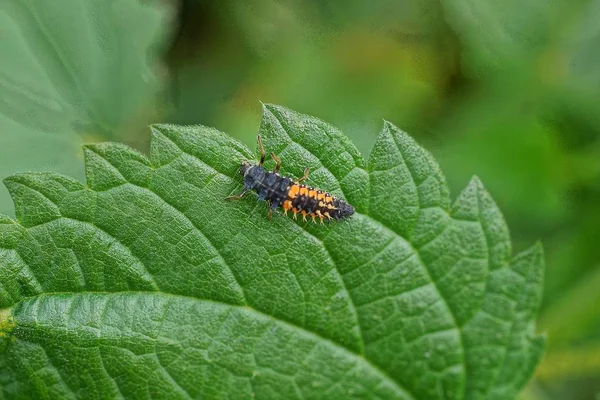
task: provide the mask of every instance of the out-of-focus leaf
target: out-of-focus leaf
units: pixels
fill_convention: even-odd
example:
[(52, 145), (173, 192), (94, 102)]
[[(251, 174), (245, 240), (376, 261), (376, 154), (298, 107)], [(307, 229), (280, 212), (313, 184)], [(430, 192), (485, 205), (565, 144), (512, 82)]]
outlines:
[(536, 378), (542, 381), (546, 381), (551, 382), (555, 380), (561, 380), (577, 378), (585, 378), (596, 377), (600, 375), (600, 343), (591, 343), (576, 347), (567, 347), (549, 352), (539, 367), (536, 373)]
[(564, 7), (564, 3), (546, 0), (533, 0), (529, 1), (509, 0), (502, 1), (488, 0), (442, 0), (442, 5), (446, 16), (446, 20), (460, 40), (463, 65), (467, 74), (479, 76), (500, 68), (505, 69), (517, 66), (521, 67), (533, 61), (548, 44), (555, 32), (557, 18)]
[[(257, 100), (279, 103), (310, 113), (316, 113), (343, 129), (361, 151), (368, 151), (373, 143), (382, 118), (398, 121), (409, 127), (420, 127), (442, 110), (443, 93), (458, 68), (450, 35), (439, 35), (439, 30), (445, 27), (439, 6), (431, 2), (395, 2), (387, 0), (370, 4), (330, 2), (311, 2), (264, 0), (250, 7), (230, 0), (211, 7), (211, 18), (222, 23), (210, 37), (211, 43), (196, 61), (174, 66), (177, 80), (172, 80), (177, 109), (169, 120), (182, 124), (204, 121), (250, 143), (256, 133), (247, 129), (260, 120), (260, 109), (256, 105)], [(361, 12), (369, 7), (370, 12)]]
[(560, 82), (560, 88), (558, 96), (558, 101), (565, 111), (585, 121), (589, 129), (593, 131), (596, 135), (600, 135), (600, 54), (599, 50), (600, 44), (600, 0), (589, 0), (581, 10), (581, 15), (571, 27), (567, 35), (561, 42), (557, 50), (557, 58), (553, 61), (560, 66), (564, 73)]
[[(81, 161), (78, 156), (81, 141), (114, 134), (151, 102), (160, 86), (154, 71), (157, 53), (165, 32), (164, 24), (168, 8), (159, 1), (141, 2), (137, 0), (85, 1), (54, 0), (50, 1), (24, 0), (5, 0), (0, 3), (0, 52), (2, 60), (0, 64), (0, 173), (4, 175), (25, 170), (54, 170), (77, 176), (82, 176)], [(0, 194), (0, 213), (9, 213), (11, 209), (7, 193), (3, 190)]]
[(580, 277), (580, 281), (567, 288), (562, 288), (563, 292), (559, 299), (550, 305), (539, 318), (540, 327), (550, 336), (549, 349), (565, 347), (571, 343), (575, 343), (583, 341), (596, 333), (600, 323), (600, 290), (596, 290), (600, 287), (600, 268), (595, 268), (588, 273)]
[(453, 190), (460, 188), (460, 182), (465, 180), (475, 171), (487, 182), (491, 190), (498, 194), (498, 201), (505, 211), (511, 224), (519, 226), (519, 234), (533, 234), (534, 238), (542, 232), (522, 232), (521, 220), (530, 225), (532, 220), (542, 227), (555, 225), (565, 213), (564, 197), (567, 189), (568, 175), (567, 163), (561, 148), (559, 135), (552, 126), (545, 124), (537, 115), (538, 106), (530, 98), (536, 98), (538, 89), (534, 84), (529, 85), (524, 77), (499, 80), (456, 102), (453, 106), (451, 117), (438, 127), (440, 142), (435, 152), (443, 168), (449, 171), (450, 185)]

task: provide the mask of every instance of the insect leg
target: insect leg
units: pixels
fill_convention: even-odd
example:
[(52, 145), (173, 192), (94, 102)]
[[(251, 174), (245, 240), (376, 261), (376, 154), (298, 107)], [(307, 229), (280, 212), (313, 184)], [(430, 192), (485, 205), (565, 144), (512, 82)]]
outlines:
[(266, 153), (262, 141), (261, 136), (262, 135), (258, 134), (257, 139), (259, 146), (261, 154), (260, 163), (257, 165), (262, 166), (265, 160)]
[(310, 169), (307, 167), (304, 171), (304, 175), (295, 182), (299, 183), (307, 179), (308, 179)]
[(280, 202), (268, 200), (268, 205), (269, 209), (268, 210), (267, 219), (270, 221), (272, 218), (273, 210), (279, 207), (281, 204)]
[(273, 171), (274, 173), (278, 172), (281, 166), (281, 161), (278, 156), (277, 156), (273, 153), (271, 153), (271, 155), (273, 159), (276, 163), (276, 165)]
[(268, 208), (269, 206), (267, 217), (268, 221), (271, 221), (272, 217), (273, 210), (272, 203), (269, 199), (268, 204)]
[(225, 200), (231, 201), (232, 200), (238, 200), (242, 198), (249, 190), (248, 189), (244, 189), (242, 193), (239, 195), (234, 195), (226, 197)]

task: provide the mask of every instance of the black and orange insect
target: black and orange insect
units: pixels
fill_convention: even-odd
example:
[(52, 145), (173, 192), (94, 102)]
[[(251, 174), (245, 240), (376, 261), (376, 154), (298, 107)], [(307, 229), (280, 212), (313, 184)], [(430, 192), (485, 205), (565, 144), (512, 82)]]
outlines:
[(256, 191), (258, 195), (258, 200), (265, 200), (269, 202), (268, 220), (272, 218), (273, 209), (282, 207), (286, 215), (291, 209), (295, 219), (299, 213), (305, 222), (308, 215), (315, 223), (315, 218), (319, 218), (322, 224), (324, 219), (331, 220), (339, 220), (351, 216), (354, 212), (354, 208), (345, 201), (319, 189), (300, 184), (308, 178), (309, 168), (306, 168), (302, 177), (298, 179), (280, 176), (279, 171), (282, 162), (274, 153), (270, 153), (276, 165), (272, 172), (266, 171), (263, 165), (266, 153), (259, 133), (257, 138), (261, 154), (258, 166), (245, 161), (240, 164), (240, 173), (244, 178), (244, 189), (240, 195), (226, 197), (226, 200), (235, 200), (240, 199), (247, 193), (252, 190)]

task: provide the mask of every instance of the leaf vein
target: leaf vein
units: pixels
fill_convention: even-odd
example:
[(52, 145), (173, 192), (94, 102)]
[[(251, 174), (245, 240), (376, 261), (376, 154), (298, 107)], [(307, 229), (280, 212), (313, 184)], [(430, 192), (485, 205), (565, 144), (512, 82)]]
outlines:
[[(195, 229), (204, 239), (210, 246), (213, 252), (218, 256), (222, 263), (228, 270), (234, 280), (245, 303), (248, 304), (248, 302), (243, 286), (240, 284), (239, 279), (233, 271), (215, 245), (193, 220), (184, 212), (180, 210), (161, 196), (149, 188), (141, 186), (130, 181), (125, 178), (128, 183), (132, 186), (138, 188), (142, 191), (149, 193), (154, 196), (169, 207), (171, 209), (175, 211), (193, 226)], [(102, 154), (95, 153), (97, 154), (119, 171), (119, 168), (101, 155)], [(195, 157), (197, 159), (202, 162), (203, 161)]]
[(346, 284), (344, 277), (332, 256), (325, 242), (315, 236), (303, 228), (302, 227), (302, 231), (306, 233), (310, 237), (311, 237), (316, 241), (321, 244), (327, 256), (331, 262), (339, 278), (340, 283), (343, 289), (348, 296), (349, 305), (350, 305), (356, 321), (356, 325), (358, 329), (359, 343), (359, 353), (364, 356), (365, 352), (365, 344), (361, 325), (360, 320), (353, 296), (352, 296), (351, 292), (347, 289)]
[[(144, 292), (128, 290), (124, 291), (107, 292), (103, 291), (93, 291), (79, 292), (78, 295), (106, 295), (110, 296), (124, 294), (139, 295), (139, 294), (164, 296), (173, 299), (185, 299), (193, 301), (204, 302), (239, 310), (245, 312), (255, 314), (259, 317), (278, 323), (311, 338), (317, 343), (322, 343), (333, 350), (364, 362), (368, 368), (381, 377), (382, 381), (387, 381), (394, 389), (398, 393), (410, 400), (416, 400), (407, 389), (402, 387), (400, 383), (375, 364), (369, 359), (362, 355), (352, 351), (346, 347), (332, 340), (298, 325), (276, 317), (256, 309), (248, 305), (233, 304), (224, 302), (219, 300), (198, 298), (186, 295), (169, 293), (160, 291), (156, 292)], [(48, 292), (34, 296), (26, 297), (22, 301), (35, 298), (36, 305), (39, 305), (39, 301), (44, 297), (70, 295), (74, 294), (70, 292)], [(40, 325), (36, 315), (34, 321), (36, 325)]]
[[(420, 262), (424, 267), (429, 279), (433, 282), (435, 288), (438, 294), (445, 304), (449, 314), (452, 319), (455, 326), (459, 327), (457, 318), (452, 308), (440, 289), (437, 283), (433, 278), (427, 264), (423, 262), (419, 254)], [(421, 207), (421, 203), (419, 191), (416, 179), (414, 173), (406, 161), (406, 157), (402, 150), (402, 146), (398, 143), (397, 138), (394, 134), (391, 135), (402, 158), (406, 166), (411, 178), (415, 185), (417, 199), (417, 203), (419, 206), (419, 210)], [(461, 354), (462, 364), (465, 374), (467, 370), (467, 366), (465, 352), (466, 347), (462, 332), (459, 328), (457, 332), (461, 345)], [(417, 219), (411, 231), (415, 228), (418, 221)], [(452, 225), (450, 222), (448, 225)]]

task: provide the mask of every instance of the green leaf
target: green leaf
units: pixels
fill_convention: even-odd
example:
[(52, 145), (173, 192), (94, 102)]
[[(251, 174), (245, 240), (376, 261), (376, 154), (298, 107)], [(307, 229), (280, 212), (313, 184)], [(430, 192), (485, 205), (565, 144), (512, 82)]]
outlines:
[(498, 69), (504, 69), (525, 62), (532, 62), (552, 39), (555, 33), (558, 19), (565, 17), (573, 9), (564, 9), (567, 3), (544, 0), (535, 0), (524, 2), (513, 0), (503, 1), (481, 0), (445, 0), (441, 2), (447, 22), (458, 38), (461, 44), (462, 62), (468, 75), (482, 75)]
[[(157, 2), (141, 3), (137, 0), (83, 1), (54, 0), (49, 2), (30, 0), (8, 0), (0, 3), (0, 52), (2, 59), (0, 66), (0, 171), (3, 176), (25, 170), (51, 170), (83, 177), (80, 153), (82, 138), (97, 135), (113, 135), (150, 104), (159, 87), (159, 82), (152, 70), (156, 63), (156, 44), (164, 34), (164, 24), (167, 8)], [(0, 194), (0, 212), (9, 213), (11, 209), (9, 196), (3, 190)]]
[(446, 182), (434, 159), (405, 133), (386, 121), (367, 163), (342, 132), (320, 120), (278, 106), (266, 105), (260, 130), (267, 148), (283, 159), (282, 172), (298, 177), (306, 166), (311, 168), (310, 184), (325, 188), (349, 201), (358, 211), (350, 220), (323, 226), (300, 222), (277, 214), (268, 222), (265, 204), (248, 198), (232, 203), (223, 198), (240, 191), (239, 162), (256, 156), (229, 136), (208, 127), (153, 126), (150, 158), (114, 142), (85, 148), (87, 186), (58, 174), (21, 174), (5, 180), (15, 202), (18, 223), (7, 218), (0, 220), (0, 331), (3, 351), (0, 356), (0, 382), (5, 398), (92, 398), (109, 397), (345, 399), (350, 398), (397, 399), (512, 399), (529, 379), (543, 351), (543, 339), (535, 334), (534, 320), (540, 300), (543, 271), (542, 248), (538, 245), (512, 258), (508, 230), (496, 205), (475, 177), (451, 207)]
[[(556, 95), (556, 101), (562, 112), (568, 116), (573, 116), (585, 126), (581, 130), (592, 132), (598, 135), (599, 131), (597, 127), (600, 122), (598, 104), (600, 104), (600, 73), (597, 67), (600, 60), (600, 56), (596, 50), (600, 44), (600, 28), (597, 22), (600, 15), (600, 0), (585, 1), (579, 8), (579, 18), (576, 24), (572, 24), (560, 42), (554, 59), (550, 60), (560, 72), (556, 78), (558, 89)], [(598, 155), (594, 153), (594, 158), (597, 159)]]

